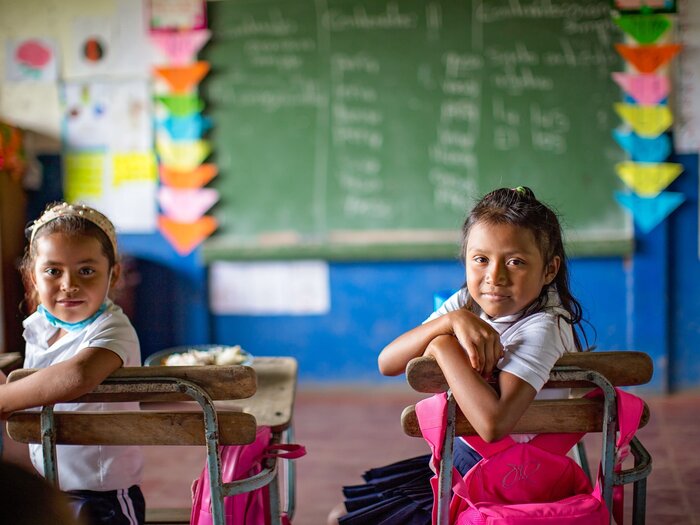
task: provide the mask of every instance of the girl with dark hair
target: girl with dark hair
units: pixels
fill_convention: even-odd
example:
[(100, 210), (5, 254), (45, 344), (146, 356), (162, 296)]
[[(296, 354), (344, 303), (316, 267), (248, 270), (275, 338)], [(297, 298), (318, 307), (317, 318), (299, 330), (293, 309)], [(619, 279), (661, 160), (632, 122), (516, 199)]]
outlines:
[[(557, 360), (565, 353), (582, 350), (576, 330), (581, 332), (582, 308), (570, 292), (569, 277), (560, 224), (556, 215), (549, 207), (538, 200), (528, 187), (498, 189), (484, 196), (471, 211), (464, 224), (461, 256), (466, 267), (466, 283), (421, 325), (401, 335), (384, 348), (378, 358), (380, 372), (385, 375), (401, 375), (410, 360), (421, 355), (434, 356), (442, 370), (458, 405), (481, 437), (490, 443), (508, 435), (535, 397), (565, 397), (569, 391), (550, 389), (540, 392)], [(328, 523), (387, 525), (425, 525), (431, 523), (432, 491), (428, 480), (432, 477), (427, 455), (367, 471), (364, 476), (366, 484), (344, 488), (345, 509), (330, 514)], [(455, 442), (454, 465), (463, 474), (467, 472), (481, 457), (459, 438)], [(517, 441), (528, 441), (532, 436), (513, 436)]]
[[(24, 367), (38, 369), (34, 374), (7, 384), (0, 378), (0, 404), (0, 419), (5, 419), (14, 411), (53, 404), (56, 411), (104, 411), (105, 404), (87, 402), (63, 404), (91, 391), (120, 366), (141, 366), (140, 348), (137, 335), (127, 316), (107, 297), (120, 275), (115, 227), (109, 219), (89, 206), (60, 203), (49, 207), (26, 231), (29, 241), (21, 267), (30, 315), (24, 321), (25, 356)], [(60, 445), (56, 448), (59, 485), (76, 515), (89, 525), (136, 525), (145, 522), (145, 502), (140, 486), (143, 463), (142, 451), (137, 447)], [(37, 470), (43, 474), (42, 445), (30, 445), (31, 460)], [(110, 410), (139, 410), (137, 402), (110, 403)]]

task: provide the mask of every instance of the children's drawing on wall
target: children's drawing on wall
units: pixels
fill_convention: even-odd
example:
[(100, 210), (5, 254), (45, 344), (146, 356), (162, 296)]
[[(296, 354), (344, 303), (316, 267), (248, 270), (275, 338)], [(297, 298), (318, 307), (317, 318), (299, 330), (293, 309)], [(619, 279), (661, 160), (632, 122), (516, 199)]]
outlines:
[(50, 39), (36, 38), (20, 40), (6, 40), (6, 81), (11, 82), (24, 82), (28, 81), (39, 82), (55, 82), (57, 78), (58, 62), (55, 42)]
[(63, 91), (64, 124), (63, 143), (67, 152), (64, 173), (64, 190), (66, 199), (72, 202), (85, 202), (109, 211), (118, 227), (122, 232), (149, 232), (155, 229), (156, 213), (155, 209), (156, 169), (153, 147), (151, 116), (151, 92), (146, 80), (100, 82), (96, 81), (66, 82)]
[(110, 128), (108, 107), (109, 103), (109, 88), (106, 84), (96, 83), (65, 83), (64, 88), (64, 106), (65, 122), (64, 145), (70, 150), (93, 149), (106, 149), (109, 141)]
[(112, 78), (125, 76), (147, 78), (150, 73), (150, 49), (146, 35), (142, 0), (125, 0), (116, 3), (114, 13), (108, 16), (79, 16), (72, 19), (70, 26), (70, 38), (66, 43), (66, 55), (63, 73), (65, 79), (104, 77)]
[(145, 29), (145, 17), (142, 0), (125, 0), (114, 4), (113, 12), (96, 15), (94, 11), (74, 16), (63, 22), (69, 30), (66, 38), (61, 39), (62, 64), (60, 90), (61, 116), (61, 139), (64, 152), (63, 176), (64, 196), (69, 202), (82, 202), (103, 210), (111, 216), (120, 233), (149, 233), (156, 230), (156, 193), (157, 177), (153, 141), (152, 119), (153, 111), (150, 71), (151, 55)]

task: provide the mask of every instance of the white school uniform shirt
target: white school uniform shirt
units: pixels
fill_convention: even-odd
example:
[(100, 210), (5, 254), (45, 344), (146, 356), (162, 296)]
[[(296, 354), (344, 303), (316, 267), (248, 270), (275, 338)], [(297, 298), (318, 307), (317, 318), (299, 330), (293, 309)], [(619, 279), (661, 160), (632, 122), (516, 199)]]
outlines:
[[(26, 345), (24, 368), (43, 368), (72, 358), (85, 348), (96, 347), (108, 349), (119, 356), (124, 366), (141, 366), (139, 339), (128, 318), (118, 306), (109, 301), (107, 308), (97, 319), (83, 329), (68, 333), (49, 346), (48, 341), (58, 329), (51, 324), (37, 311), (23, 322)], [(57, 445), (59, 484), (61, 490), (83, 490), (104, 491), (128, 488), (141, 482), (143, 463), (142, 450), (138, 447)], [(122, 402), (118, 403), (59, 403), (55, 405), (55, 411), (139, 410), (139, 402)], [(44, 475), (42, 445), (29, 445), (32, 464), (40, 474)]]
[[(479, 316), (498, 332), (505, 353), (496, 365), (498, 369), (512, 374), (529, 383), (537, 392), (536, 399), (561, 399), (569, 397), (570, 389), (541, 389), (549, 378), (550, 372), (556, 362), (564, 353), (577, 351), (574, 339), (573, 327), (559, 316), (570, 318), (568, 312), (561, 307), (561, 302), (556, 290), (550, 288), (544, 310), (520, 319), (521, 313), (496, 318), (492, 318), (483, 312)], [(445, 301), (445, 303), (424, 322), (428, 322), (449, 312), (462, 308), (465, 302), (462, 291), (458, 291)], [(525, 442), (531, 440), (534, 434), (515, 434), (510, 436), (517, 442)]]

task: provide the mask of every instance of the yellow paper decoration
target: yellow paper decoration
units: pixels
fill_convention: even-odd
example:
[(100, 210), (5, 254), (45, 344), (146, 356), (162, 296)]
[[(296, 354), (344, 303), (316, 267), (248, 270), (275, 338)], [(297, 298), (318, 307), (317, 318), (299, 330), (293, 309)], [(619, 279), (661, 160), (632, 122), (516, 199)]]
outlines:
[(646, 163), (627, 161), (616, 164), (616, 170), (618, 175), (634, 192), (640, 196), (652, 198), (655, 197), (683, 172), (683, 165), (676, 163)]
[(673, 116), (668, 106), (662, 106), (658, 105), (650, 106), (646, 106), (622, 103), (616, 103), (614, 106), (617, 113), (626, 123), (630, 125), (636, 134), (645, 137), (652, 138), (657, 136), (666, 131), (673, 124)]
[(162, 164), (169, 168), (181, 171), (188, 171), (193, 170), (201, 164), (211, 152), (211, 147), (209, 142), (205, 140), (181, 141), (176, 142), (164, 139), (160, 139), (157, 143), (157, 150)]

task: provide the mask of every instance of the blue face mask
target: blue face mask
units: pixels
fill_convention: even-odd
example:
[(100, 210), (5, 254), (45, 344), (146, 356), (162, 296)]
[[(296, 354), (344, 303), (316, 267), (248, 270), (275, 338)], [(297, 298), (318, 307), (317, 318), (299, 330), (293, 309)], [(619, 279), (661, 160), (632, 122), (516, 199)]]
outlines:
[(89, 325), (101, 315), (107, 309), (107, 304), (105, 301), (93, 315), (82, 321), (73, 323), (64, 322), (53, 315), (41, 304), (38, 306), (37, 311), (53, 326), (69, 331), (78, 331)]

